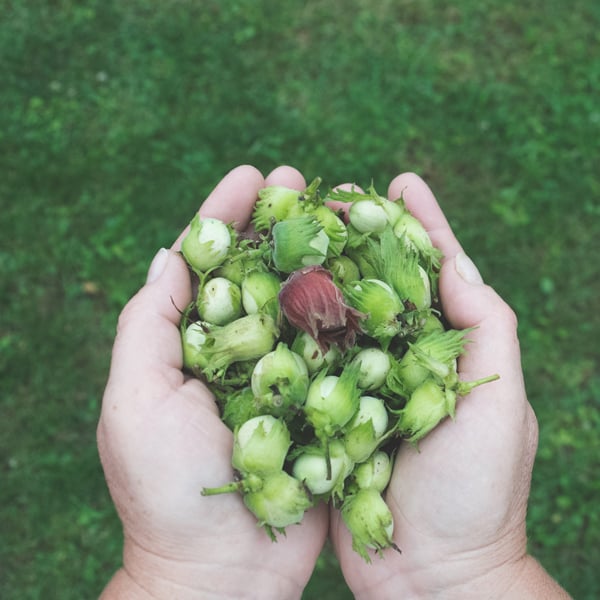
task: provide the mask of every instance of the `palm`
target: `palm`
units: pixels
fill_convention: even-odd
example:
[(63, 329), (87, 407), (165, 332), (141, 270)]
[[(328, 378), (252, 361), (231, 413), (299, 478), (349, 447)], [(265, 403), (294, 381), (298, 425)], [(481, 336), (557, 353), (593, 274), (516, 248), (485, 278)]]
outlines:
[(503, 538), (519, 534), (525, 517), (531, 445), (523, 445), (523, 428), (528, 428), (527, 415), (514, 413), (502, 415), (501, 403), (490, 390), (482, 388), (463, 400), (455, 422), (447, 421), (421, 442), (418, 451), (407, 444), (402, 447), (397, 457), (392, 481), (387, 492), (386, 500), (393, 513), (395, 525), (395, 540), (402, 551), (402, 556), (386, 550), (383, 560), (374, 559), (372, 565), (366, 565), (358, 555), (350, 550), (348, 534), (336, 515), (337, 525), (334, 530), (340, 563), (351, 588), (358, 592), (362, 589), (372, 589), (392, 576), (401, 574), (406, 578), (412, 575), (428, 573), (427, 585), (447, 586), (456, 582), (446, 580), (442, 565), (495, 547)]
[[(302, 527), (288, 527), (286, 536), (273, 543), (262, 529), (257, 527), (255, 518), (245, 507), (239, 495), (233, 494), (216, 497), (200, 497), (202, 487), (219, 485), (232, 480), (233, 475), (230, 462), (232, 435), (218, 417), (211, 394), (197, 381), (189, 381), (176, 390), (161, 389), (159, 381), (151, 382), (157, 400), (143, 415), (135, 410), (118, 418), (127, 418), (128, 426), (123, 439), (112, 437), (110, 447), (132, 450), (114, 460), (135, 476), (113, 477), (112, 492), (123, 521), (126, 534), (132, 543), (146, 551), (179, 562), (193, 557), (201, 564), (205, 559), (214, 565), (244, 565), (255, 573), (266, 568), (275, 572), (285, 573), (290, 580), (297, 580), (299, 585), (306, 581), (322, 545), (326, 528), (323, 511), (313, 511), (305, 517)], [(119, 399), (106, 398), (106, 402), (118, 403)], [(136, 507), (135, 513), (130, 510), (131, 505)]]

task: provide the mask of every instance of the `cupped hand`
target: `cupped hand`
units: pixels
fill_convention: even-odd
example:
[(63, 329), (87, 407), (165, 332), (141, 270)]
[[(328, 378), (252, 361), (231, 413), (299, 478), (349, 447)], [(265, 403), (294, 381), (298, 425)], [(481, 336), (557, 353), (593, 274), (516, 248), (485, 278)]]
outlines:
[[(221, 421), (211, 391), (197, 379), (186, 378), (182, 372), (182, 352), (178, 326), (182, 309), (191, 301), (192, 291), (187, 267), (177, 252), (182, 236), (170, 250), (160, 250), (151, 266), (146, 284), (127, 305), (121, 314), (97, 433), (100, 454), (109, 488), (124, 527), (124, 566), (106, 588), (104, 597), (134, 597), (300, 598), (327, 535), (327, 509), (323, 506), (309, 510), (300, 526), (289, 526), (274, 544), (245, 507), (239, 494), (202, 498), (200, 489), (222, 485), (233, 479), (231, 464), (232, 434)], [(242, 166), (229, 173), (201, 206), (200, 215), (234, 223), (239, 230), (247, 228), (259, 188), (276, 184), (303, 190), (306, 181), (296, 170), (282, 166), (264, 179), (254, 167)]]
[(465, 598), (502, 597), (516, 578), (526, 551), (525, 519), (532, 467), (537, 444), (537, 422), (525, 394), (514, 313), (490, 287), (484, 284), (475, 266), (463, 252), (431, 191), (418, 176), (408, 173), (397, 177), (389, 186), (388, 197), (393, 200), (403, 196), (409, 210), (423, 223), (434, 243), (444, 254), (439, 287), (443, 310), (451, 325), (459, 329), (473, 327), (466, 353), (459, 359), (459, 373), (462, 380), (474, 380), (497, 373), (501, 379), (476, 388), (458, 403), (455, 420), (446, 420), (414, 447), (407, 443), (401, 443), (386, 498), (393, 514), (395, 525), (394, 540), (403, 553), (387, 549), (381, 560), (374, 554), (372, 564), (367, 564), (351, 549), (351, 538), (337, 511), (332, 512), (331, 537), (346, 580), (357, 598)]

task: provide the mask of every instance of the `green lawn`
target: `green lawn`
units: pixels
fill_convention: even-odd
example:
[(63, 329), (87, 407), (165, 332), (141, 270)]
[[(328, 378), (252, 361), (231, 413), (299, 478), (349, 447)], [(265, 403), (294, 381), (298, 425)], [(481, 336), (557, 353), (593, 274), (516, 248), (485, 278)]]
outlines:
[[(0, 279), (0, 460), (0, 595), (3, 599), (94, 598), (120, 562), (121, 534), (96, 455), (95, 429), (118, 311), (141, 283), (155, 249), (170, 243), (220, 177), (238, 163), (253, 163), (265, 173), (280, 163), (294, 164), (310, 178), (320, 174), (328, 186), (347, 180), (384, 189), (395, 173), (416, 170), (431, 184), (463, 244), (485, 276), (518, 312), (528, 393), (540, 421), (540, 441), (528, 518), (531, 551), (577, 599), (600, 598), (600, 442), (599, 308), (600, 190), (600, 4), (591, 0), (508, 2), (467, 0), (451, 3), (428, 0), (325, 2), (146, 0), (62, 0), (33, 2), (0, 0)], [(327, 600), (348, 598), (330, 553), (323, 554), (305, 597)]]

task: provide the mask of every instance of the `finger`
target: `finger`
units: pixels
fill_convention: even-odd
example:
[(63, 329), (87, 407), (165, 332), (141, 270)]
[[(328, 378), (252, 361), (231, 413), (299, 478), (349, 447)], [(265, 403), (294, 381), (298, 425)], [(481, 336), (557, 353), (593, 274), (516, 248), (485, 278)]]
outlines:
[[(258, 192), (265, 184), (262, 174), (255, 168), (249, 165), (243, 165), (233, 169), (217, 185), (200, 207), (199, 213), (202, 218), (210, 217), (219, 219), (226, 223), (233, 223), (238, 230), (244, 230), (248, 226), (253, 208), (257, 198)], [(171, 248), (178, 251), (182, 241), (189, 230), (189, 225), (177, 239)]]
[(256, 168), (249, 165), (242, 165), (229, 172), (214, 189), (202, 205), (199, 212), (202, 218), (210, 217), (219, 219), (227, 223), (235, 223), (238, 229), (245, 229), (249, 222), (253, 207), (256, 201), (259, 191), (264, 185), (264, 180), (262, 175)]
[[(348, 212), (350, 207), (350, 203), (346, 202), (336, 201), (329, 201), (325, 204), (335, 211), (341, 210), (347, 223), (348, 220)], [(334, 190), (350, 191), (354, 191), (358, 193), (364, 193), (364, 191), (361, 187), (351, 183), (344, 183), (335, 187)]]
[(394, 200), (403, 198), (408, 209), (423, 225), (427, 231), (434, 245), (441, 250), (446, 259), (454, 256), (461, 251), (461, 247), (454, 235), (447, 220), (428, 185), (417, 175), (413, 173), (403, 173), (395, 178), (390, 184), (388, 190), (388, 198)]
[(345, 182), (347, 183), (340, 184), (334, 187), (334, 190), (351, 191), (355, 191), (358, 193), (365, 194), (364, 189), (357, 185), (353, 183)]
[(188, 269), (183, 259), (175, 252), (161, 249), (153, 261), (146, 285), (129, 301), (120, 315), (113, 350), (109, 380), (107, 391), (117, 384), (122, 391), (118, 397), (135, 399), (141, 397), (147, 399), (163, 397), (165, 390), (171, 391), (178, 388), (185, 381), (182, 372), (182, 349), (179, 329), (180, 313), (191, 300), (192, 294)]
[(500, 375), (501, 381), (513, 381), (516, 373), (520, 378), (521, 368), (519, 345), (517, 335), (517, 320), (513, 311), (491, 287), (483, 283), (481, 276), (473, 262), (463, 253), (459, 253), (445, 262), (440, 273), (440, 293), (443, 312), (452, 326), (458, 329), (475, 328), (468, 336), (471, 341), (459, 362), (459, 368), (463, 379), (475, 379), (496, 373)]
[(306, 181), (302, 174), (296, 168), (285, 165), (278, 167), (269, 173), (265, 179), (265, 186), (283, 186), (291, 189), (300, 190), (304, 190), (306, 187)]
[[(463, 379), (476, 379), (499, 372), (502, 382), (512, 382), (521, 374), (520, 355), (516, 333), (516, 319), (513, 312), (491, 287), (484, 285), (481, 276), (473, 263), (464, 253), (431, 190), (419, 176), (413, 173), (404, 173), (395, 178), (390, 184), (387, 197), (394, 199), (402, 197), (411, 213), (422, 222), (433, 242), (443, 253), (444, 259), (440, 277), (440, 294), (443, 311), (452, 327), (459, 329), (476, 328), (468, 335), (471, 342), (459, 362), (459, 368)], [(497, 384), (488, 384), (503, 387)]]

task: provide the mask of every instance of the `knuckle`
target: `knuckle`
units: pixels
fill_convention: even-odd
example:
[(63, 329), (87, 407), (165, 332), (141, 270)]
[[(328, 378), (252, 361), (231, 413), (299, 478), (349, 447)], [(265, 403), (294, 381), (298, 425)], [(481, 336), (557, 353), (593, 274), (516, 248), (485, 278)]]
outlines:
[(139, 312), (141, 302), (138, 294), (129, 300), (129, 301), (124, 307), (118, 317), (116, 327), (116, 336), (118, 337), (122, 336), (123, 332), (126, 331), (129, 325), (136, 317)]

